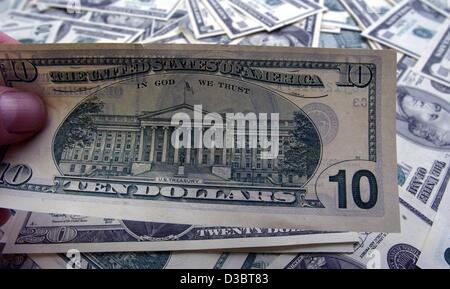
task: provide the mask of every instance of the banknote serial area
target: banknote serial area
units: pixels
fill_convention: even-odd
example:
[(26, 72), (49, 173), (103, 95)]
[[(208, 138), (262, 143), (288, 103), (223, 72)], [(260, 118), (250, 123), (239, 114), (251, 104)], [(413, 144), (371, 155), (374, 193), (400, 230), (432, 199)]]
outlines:
[[(0, 0), (0, 146), (0, 269), (372, 269), (427, 269), (450, 268), (450, 0), (207, 0)], [(188, 276), (179, 283), (220, 282)], [(265, 283), (269, 275), (254, 275), (251, 283)]]

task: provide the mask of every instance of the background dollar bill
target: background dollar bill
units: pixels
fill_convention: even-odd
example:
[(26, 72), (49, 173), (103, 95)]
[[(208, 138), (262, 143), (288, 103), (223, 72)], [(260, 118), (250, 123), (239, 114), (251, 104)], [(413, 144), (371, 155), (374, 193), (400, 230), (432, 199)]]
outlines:
[[(405, 0), (396, 6), (361, 34), (364, 36), (400, 51), (410, 56), (417, 58), (423, 54), (429, 42), (434, 39), (442, 24), (446, 21), (446, 17), (440, 13), (430, 8), (425, 4), (418, 0), (411, 1)], [(412, 40), (416, 45), (408, 45)]]
[(0, 243), (0, 269), (40, 269), (40, 268), (28, 255), (24, 254), (2, 254), (2, 249), (3, 251), (4, 244)]
[[(406, 68), (399, 78), (397, 90), (397, 144), (400, 149), (397, 154), (398, 170), (398, 184), (400, 188), (400, 198), (413, 208), (420, 211), (431, 223), (438, 209), (448, 185), (450, 176), (449, 160), (450, 156), (448, 152), (449, 143), (447, 125), (450, 118), (448, 98), (450, 89)], [(431, 124), (435, 127), (434, 134), (430, 135)], [(429, 119), (424, 116), (429, 112), (433, 116)], [(411, 158), (412, 152), (418, 153), (415, 157)]]
[(230, 3), (237, 9), (258, 21), (264, 26), (267, 31), (272, 31), (285, 25), (290, 24), (317, 13), (323, 11), (324, 7), (321, 6), (310, 0), (302, 1), (286, 1), (282, 0), (275, 3), (268, 2), (264, 3), (259, 1), (251, 0), (229, 0)]
[(55, 41), (58, 32), (63, 24), (63, 21), (33, 22), (29, 22), (25, 23), (20, 21), (12, 21), (4, 23), (0, 26), (1, 31), (7, 34), (22, 43), (35, 44), (52, 43)]
[(205, 3), (199, 0), (187, 0), (186, 4), (192, 27), (195, 35), (197, 39), (225, 34), (225, 32), (218, 23), (214, 20), (213, 16), (210, 11), (206, 8)]
[(64, 254), (30, 254), (29, 256), (40, 268), (47, 269), (141, 269), (213, 269), (221, 253), (201, 253), (159, 252), (137, 252), (115, 253), (81, 253), (74, 250)]
[(353, 48), (366, 49), (370, 48), (368, 41), (362, 37), (361, 37), (360, 33), (354, 31), (348, 30), (341, 30), (340, 33), (321, 33), (320, 38), (319, 47), (336, 48)]
[[(366, 29), (369, 27), (392, 8), (392, 5), (388, 2), (384, 0), (375, 1), (359, 0), (340, 0), (342, 4), (353, 17), (358, 24), (362, 29)], [(378, 43), (374, 41), (368, 41), (369, 45), (374, 49), (382, 49), (382, 46)]]
[(53, 7), (69, 8), (96, 11), (101, 12), (105, 11), (134, 16), (146, 17), (154, 19), (168, 20), (175, 11), (177, 6), (181, 0), (158, 0), (145, 2), (139, 1), (116, 0), (112, 1), (97, 1), (93, 0), (81, 1), (78, 5), (74, 5), (70, 0), (39, 0), (40, 3)]
[(430, 43), (429, 48), (414, 68), (415, 70), (429, 78), (440, 83), (445, 86), (450, 87), (450, 18), (443, 26), (445, 28), (436, 36), (434, 41)]
[[(10, 238), (4, 252), (9, 253), (63, 253), (71, 249), (76, 249), (82, 252), (142, 251), (192, 250), (233, 249), (259, 247), (280, 247), (307, 245), (300, 251), (330, 250), (325, 246), (317, 248), (312, 245), (324, 244), (328, 243), (332, 248), (339, 243), (351, 243), (357, 241), (357, 235), (353, 233), (330, 233), (295, 230), (247, 228), (213, 227), (205, 227), (177, 224), (145, 223), (141, 222), (94, 218), (61, 214), (28, 213), (22, 212), (15, 219), (14, 229), (9, 233)], [(280, 248), (280, 250), (289, 250), (289, 248)]]
[[(63, 19), (52, 42), (65, 43), (99, 43), (106, 42), (111, 43), (115, 42), (122, 43), (131, 42), (138, 38), (143, 32), (143, 30), (113, 26), (108, 26), (100, 24), (71, 19)], [(50, 23), (55, 23), (59, 18), (55, 16), (45, 14), (31, 13), (12, 10), (7, 14), (8, 18), (19, 23), (23, 23), (22, 25), (32, 24), (39, 25), (39, 24), (44, 25)]]
[(323, 21), (324, 25), (329, 26), (334, 26), (339, 27), (344, 29), (360, 31), (360, 29), (353, 18), (350, 15), (344, 8), (339, 0), (324, 0), (324, 4), (327, 9), (323, 16)]
[[(256, 198), (255, 192), (258, 196), (260, 189), (253, 192), (252, 184), (260, 183), (267, 186), (266, 179), (256, 175), (251, 179), (251, 172), (247, 170), (248, 177), (240, 178), (239, 175), (230, 176), (231, 183), (210, 182), (216, 178), (214, 175), (201, 174), (200, 179), (203, 177), (212, 189), (216, 186), (215, 190), (230, 190), (235, 195), (232, 200), (225, 196), (219, 197), (223, 193), (207, 191), (206, 197), (209, 199), (210, 205), (196, 201), (205, 196), (195, 194), (188, 198), (184, 197), (182, 199), (189, 202), (178, 203), (179, 198), (164, 197), (164, 195), (157, 194), (150, 198), (157, 198), (153, 200), (143, 200), (142, 198), (148, 198), (145, 193), (140, 200), (136, 198), (127, 198), (128, 207), (136, 206), (136, 210), (118, 211), (117, 208), (123, 208), (123, 198), (126, 194), (121, 194), (121, 198), (115, 197), (115, 194), (95, 193), (91, 188), (82, 186), (77, 189), (74, 187), (68, 190), (66, 186), (71, 184), (77, 186), (76, 183), (81, 180), (87, 184), (95, 185), (96, 182), (110, 183), (116, 189), (126, 183), (121, 183), (120, 178), (112, 177), (102, 178), (100, 175), (95, 180), (85, 176), (82, 179), (65, 179), (62, 175), (54, 188), (52, 177), (49, 176), (57, 174), (58, 169), (67, 170), (63, 167), (55, 166), (51, 156), (53, 154), (52, 149), (61, 146), (54, 146), (47, 141), (57, 134), (57, 127), (49, 126), (34, 142), (34, 147), (46, 148), (46, 167), (51, 168), (52, 172), (35, 171), (31, 155), (26, 153), (27, 149), (21, 146), (14, 147), (6, 155), (4, 168), (8, 162), (12, 165), (11, 168), (6, 168), (7, 171), (4, 175), (7, 176), (5, 180), (8, 181), (8, 175), (15, 170), (15, 163), (27, 163), (34, 174), (28, 182), (31, 185), (30, 190), (16, 190), (17, 187), (4, 183), (1, 196), (1, 205), (32, 211), (57, 210), (61, 212), (108, 217), (108, 216), (122, 219), (146, 220), (178, 223), (187, 221), (199, 224), (207, 223), (222, 225), (234, 224), (239, 226), (251, 226), (264, 227), (301, 227), (303, 225), (307, 226), (306, 229), (333, 229), (333, 230), (347, 230), (356, 228), (368, 228), (372, 226), (380, 230), (396, 230), (396, 216), (398, 209), (394, 202), (397, 198), (395, 193), (393, 177), (389, 170), (393, 170), (394, 158), (393, 157), (392, 137), (387, 135), (393, 133), (393, 123), (389, 123), (389, 121), (378, 124), (377, 135), (380, 139), (375, 142), (374, 138), (373, 149), (369, 149), (366, 140), (370, 138), (368, 136), (368, 121), (375, 123), (381, 119), (389, 120), (389, 117), (384, 118), (383, 115), (389, 115), (393, 107), (393, 100), (383, 96), (393, 92), (388, 90), (393, 90), (392, 77), (389, 79), (389, 72), (394, 73), (394, 69), (388, 68), (390, 62), (392, 66), (393, 54), (382, 52), (372, 52), (368, 55), (366, 51), (352, 51), (351, 55), (343, 51), (331, 50), (314, 50), (314, 58), (319, 66), (321, 62), (328, 60), (330, 53), (334, 54), (337, 62), (339, 58), (352, 62), (351, 57), (358, 54), (357, 59), (365, 57), (368, 63), (377, 59), (377, 65), (360, 69), (375, 69), (376, 66), (385, 67), (383, 75), (375, 70), (367, 72), (367, 78), (359, 78), (365, 82), (359, 90), (357, 86), (347, 88), (336, 86), (336, 80), (340, 76), (337, 67), (335, 69), (315, 71), (321, 82), (325, 82), (324, 88), (319, 88), (318, 91), (313, 88), (301, 91), (304, 95), (298, 99), (298, 89), (288, 85), (278, 89), (279, 93), (308, 110), (307, 103), (314, 103), (314, 109), (325, 109), (331, 105), (336, 107), (333, 109), (335, 116), (335, 121), (339, 121), (339, 131), (322, 131), (320, 136), (318, 134), (316, 140), (322, 139), (322, 145), (324, 146), (322, 161), (318, 159), (312, 161), (318, 164), (320, 175), (313, 175), (313, 170), (316, 170), (315, 165), (306, 168), (308, 170), (304, 172), (310, 177), (303, 177), (304, 180), (313, 176), (316, 179), (312, 181), (315, 185), (304, 191), (305, 195), (301, 197), (292, 192), (292, 188), (273, 186), (278, 189), (275, 191), (286, 192), (286, 196), (292, 196), (291, 201), (287, 202), (280, 199), (276, 206), (266, 206), (281, 196), (275, 196), (275, 199), (269, 198), (265, 202), (264, 198), (260, 199)], [(345, 168), (353, 168), (352, 170), (358, 170), (364, 167), (375, 172), (368, 176), (371, 183), (376, 182), (374, 173), (378, 175), (376, 178), (379, 179), (383, 170), (383, 180), (377, 180), (379, 190), (376, 187), (372, 187), (371, 196), (366, 196), (364, 201), (357, 203), (350, 202), (344, 205), (353, 208), (354, 212), (358, 212), (357, 220), (339, 212), (343, 212), (337, 208), (335, 185), (327, 178), (338, 173), (336, 170), (344, 165), (332, 166), (334, 162), (328, 162), (325, 155), (332, 154), (336, 158), (336, 151), (332, 153), (337, 141), (342, 140), (340, 134), (346, 131), (344, 128), (349, 120), (342, 118), (342, 112), (348, 108), (342, 98), (352, 92), (354, 97), (366, 97), (367, 93), (374, 97), (380, 97), (372, 103), (377, 106), (378, 115), (367, 118), (368, 112), (367, 109), (360, 109), (359, 107), (352, 107), (352, 113), (354, 119), (358, 113), (361, 115), (361, 120), (365, 120), (367, 127), (360, 126), (362, 141), (354, 141), (352, 151), (344, 152), (340, 148), (339, 153), (348, 154), (341, 160), (366, 159), (367, 161), (359, 160), (347, 162)], [(181, 79), (176, 73), (171, 76), (181, 86), (177, 86), (176, 90), (170, 88), (170, 85), (165, 88), (161, 92), (156, 92), (155, 87), (150, 88), (137, 89), (134, 81), (120, 82), (114, 86), (109, 86), (112, 89), (120, 92), (114, 98), (121, 97), (126, 90), (127, 101), (134, 101), (141, 93), (152, 93), (158, 98), (164, 95), (172, 95), (174, 103), (169, 105), (195, 105), (195, 98), (201, 103), (204, 102), (202, 94), (212, 96), (199, 80), (197, 75), (191, 75), (188, 71)], [(234, 59), (242, 57), (251, 57), (246, 59), (253, 61), (253, 59), (267, 59), (268, 57), (274, 57), (278, 51), (275, 48), (261, 49), (242, 47), (238, 50), (232, 48), (206, 48), (204, 51), (201, 47), (192, 47), (190, 51), (185, 46), (164, 51), (164, 47), (159, 46), (153, 50), (150, 45), (145, 52), (146, 55), (152, 55), (157, 62), (158, 57), (165, 55), (172, 58), (182, 57), (197, 58), (195, 61), (203, 61), (204, 57), (208, 55), (219, 60), (213, 60), (218, 63), (229, 58), (220, 57), (221, 53), (219, 51), (225, 51), (233, 56)], [(83, 57), (88, 52), (91, 56), (114, 57), (120, 62), (120, 55), (116, 55), (122, 51), (123, 55), (130, 55), (131, 51), (121, 50), (126, 49), (125, 46), (116, 46), (118, 49), (112, 52), (112, 46), (104, 46), (105, 49), (101, 49), (101, 46), (82, 46), (92, 50), (83, 50), (78, 57)], [(60, 126), (63, 116), (65, 118), (69, 116), (67, 115), (82, 98), (77, 90), (77, 96), (74, 95), (62, 98), (69, 100), (63, 105), (57, 105), (59, 108), (57, 113), (50, 110), (50, 118), (60, 119), (58, 122)], [(222, 90), (213, 86), (211, 89), (215, 94), (215, 97), (226, 97), (228, 103), (230, 97), (239, 97), (239, 107), (235, 108), (239, 110), (243, 107), (242, 100), (250, 96), (239, 95)], [(34, 55), (40, 49), (40, 58), (45, 58), (48, 52), (52, 54), (52, 59), (59, 53), (64, 58), (64, 49), (61, 45), (59, 51), (53, 49), (43, 50), (45, 46), (35, 47)], [(299, 61), (295, 59), (301, 59), (302, 50), (281, 49), (284, 59), (287, 59), (291, 53), (292, 61)], [(46, 196), (45, 205), (39, 202), (19, 202), (20, 196), (40, 196), (43, 194)], [(147, 168), (149, 163), (142, 163), (134, 168), (139, 170), (143, 169), (144, 174), (147, 170), (150, 178), (147, 178), (150, 182), (155, 182), (156, 170), (153, 172)], [(185, 216), (186, 213), (169, 215), (157, 213), (162, 210), (168, 211), (161, 206), (171, 206), (175, 213), (181, 208), (185, 212), (192, 212)], [(241, 83), (236, 79), (211, 76), (214, 81), (233, 81), (235, 85), (252, 85), (251, 82)], [(49, 91), (41, 95), (46, 95), (45, 102), (61, 102), (62, 99), (53, 97), (57, 96)], [(381, 91), (368, 92), (371, 88), (369, 82), (376, 79), (377, 83), (385, 83), (380, 88)], [(34, 89), (46, 89), (46, 88), (57, 87), (53, 85), (61, 85), (54, 82), (41, 83)], [(74, 66), (64, 66), (54, 71), (54, 66), (49, 67), (51, 70), (48, 70), (45, 73), (56, 71), (52, 75), (60, 75), (57, 71), (64, 71)], [(158, 74), (149, 74), (147, 77), (152, 77), (147, 80), (152, 82), (164, 80)], [(272, 209), (280, 213), (288, 214), (283, 217), (272, 215), (269, 219), (266, 214)], [(321, 104), (317, 104), (317, 99), (313, 98), (308, 101), (308, 96), (326, 95)], [(33, 183), (40, 179), (39, 183), (45, 182), (49, 184), (36, 191)], [(110, 85), (112, 80), (93, 83), (85, 83), (83, 85)], [(303, 222), (294, 221), (289, 215), (302, 214)], [(101, 98), (108, 109), (113, 109), (110, 112), (114, 114), (115, 107), (108, 104), (108, 98)], [(80, 205), (77, 206), (69, 206), (69, 199), (76, 198)], [(164, 193), (165, 187), (170, 188), (171, 184), (153, 183), (161, 187)], [(38, 73), (44, 73), (46, 66), (36, 65)], [(243, 184), (248, 186), (249, 195), (241, 193)], [(94, 200), (101, 200), (103, 204), (100, 210), (97, 205), (91, 202)], [(210, 211), (213, 208), (227, 208), (228, 212)], [(21, 87), (26, 90), (27, 83), (14, 83), (14, 86)], [(24, 56), (25, 50), (33, 47), (17, 46)], [(218, 109), (219, 100), (215, 101), (214, 106), (209, 107), (212, 111)], [(87, 65), (84, 68), (90, 70), (98, 69), (98, 66)], [(121, 178), (130, 175), (131, 171), (123, 170)], [(383, 155), (383, 162), (376, 162), (376, 155)], [(299, 74), (309, 73), (308, 68), (299, 69)], [(125, 106), (122, 108), (134, 110), (135, 106), (132, 104)], [(274, 193), (269, 187), (262, 190), (270, 190), (265, 193), (268, 196)], [(202, 156), (198, 164), (201, 165), (205, 159), (202, 154), (198, 153), (198, 156)], [(156, 154), (153, 156), (157, 162), (164, 161)], [(301, 178), (292, 178), (293, 183), (301, 182)], [(232, 186), (239, 185), (239, 191), (233, 191)], [(357, 128), (354, 122), (351, 123), (353, 133)], [(260, 202), (260, 205), (249, 205), (248, 200), (252, 200), (253, 204)], [(191, 98), (194, 102), (185, 104), (183, 102)], [(216, 158), (211, 158), (204, 163), (212, 163)], [(202, 58), (194, 57), (199, 53), (203, 53)], [(99, 172), (109, 168), (100, 166)], [(152, 206), (145, 209), (143, 207), (137, 208), (145, 203), (145, 206)], [(259, 214), (264, 212), (264, 219), (260, 219)], [(16, 149), (22, 152), (20, 155), (14, 153)], [(43, 160), (41, 157), (38, 162), (41, 167)], [(301, 192), (301, 187), (294, 190), (294, 192)], [(372, 211), (370, 218), (365, 212)], [(196, 165), (197, 159), (194, 156), (192, 159)], [(196, 191), (196, 185), (191, 185), (191, 188)], [(53, 194), (45, 193), (47, 190), (53, 191)], [(182, 94), (179, 96), (174, 95), (177, 91)], [(288, 147), (285, 148), (288, 155), (290, 153)], [(58, 151), (56, 158), (62, 157)], [(288, 170), (295, 169), (288, 166), (285, 167)], [(376, 196), (379, 194), (383, 194), (381, 199)], [(345, 219), (346, 221), (339, 222), (339, 218)], [(310, 51), (304, 50), (305, 56)], [(6, 79), (6, 84), (13, 84)], [(75, 50), (69, 46), (66, 49), (71, 49), (71, 51)], [(152, 106), (146, 109), (155, 110)], [(52, 137), (45, 137), (46, 134), (52, 135)], [(118, 212), (121, 212), (120, 216), (115, 216)], [(298, 65), (303, 65), (303, 62), (298, 62)], [(87, 196), (86, 194), (94, 194), (94, 196)], [(380, 220), (390, 220), (388, 223)], [(133, 48), (133, 53), (136, 53), (135, 47)], [(8, 59), (4, 57), (4, 61), (8, 62)], [(165, 108), (164, 107), (156, 108), (156, 110)], [(62, 187), (57, 184), (66, 184)], [(74, 53), (72, 59), (77, 57)], [(243, 51), (248, 51), (244, 56)], [(62, 140), (67, 140), (69, 138), (65, 137)], [(286, 181), (290, 182), (286, 175)], [(292, 109), (297, 110), (298, 108), (292, 107)], [(163, 76), (166, 80), (167, 74)], [(326, 169), (332, 167), (331, 171)], [(72, 82), (71, 85), (78, 85)], [(297, 121), (302, 121), (297, 117)], [(239, 213), (235, 209), (239, 208)], [(273, 108), (267, 111), (273, 111)], [(317, 146), (314, 145), (314, 151)], [(82, 176), (84, 172), (80, 171)], [(340, 200), (342, 208), (342, 199)], [(355, 65), (359, 65), (357, 61)], [(279, 70), (282, 73), (283, 69)], [(368, 76), (373, 74), (373, 77)], [(67, 133), (63, 130), (62, 133)], [(257, 69), (264, 69), (263, 67)], [(253, 90), (258, 88), (251, 88)], [(326, 104), (323, 101), (326, 100)]]
[(319, 254), (313, 255), (297, 254), (283, 254), (276, 258), (270, 257), (265, 257), (268, 268), (307, 269), (317, 269), (321, 268), (334, 269), (362, 269), (369, 268), (378, 269), (382, 268), (401, 269), (409, 269), (416, 268), (416, 264), (420, 254), (420, 248), (424, 245), (425, 239), (431, 227), (417, 215), (410, 211), (407, 207), (401, 206), (402, 233), (360, 233), (360, 241), (355, 245), (353, 254), (347, 255)]
[(24, 5), (26, 1), (24, 0), (0, 0), (0, 7), (1, 11), (6, 11), (10, 9), (21, 9)]
[(440, 12), (444, 15), (450, 16), (450, 5), (448, 1), (446, 0), (421, 0), (425, 3), (436, 10)]
[(264, 27), (257, 21), (237, 10), (233, 9), (231, 5), (228, 1), (224, 0), (207, 0), (203, 1), (217, 21), (222, 27), (231, 39), (240, 37), (257, 32), (264, 30)]
[(447, 194), (443, 200), (442, 205), (437, 215), (426, 240), (426, 246), (424, 246), (422, 252), (419, 257), (418, 266), (422, 268), (439, 268), (446, 269), (450, 268), (450, 218), (449, 214), (450, 210), (449, 204), (450, 206), (449, 194)]

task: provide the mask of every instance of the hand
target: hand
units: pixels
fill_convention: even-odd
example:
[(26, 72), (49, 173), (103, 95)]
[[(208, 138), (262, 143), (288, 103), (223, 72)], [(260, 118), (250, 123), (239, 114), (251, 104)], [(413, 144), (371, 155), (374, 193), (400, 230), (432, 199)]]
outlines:
[[(19, 142), (29, 138), (39, 131), (44, 126), (46, 118), (46, 110), (43, 101), (37, 96), (30, 93), (18, 91), (12, 88), (0, 86), (0, 146)], [(0, 32), (0, 44), (18, 44), (19, 42), (5, 34)], [(0, 208), (0, 226), (4, 224), (9, 218), (11, 214), (10, 210)]]

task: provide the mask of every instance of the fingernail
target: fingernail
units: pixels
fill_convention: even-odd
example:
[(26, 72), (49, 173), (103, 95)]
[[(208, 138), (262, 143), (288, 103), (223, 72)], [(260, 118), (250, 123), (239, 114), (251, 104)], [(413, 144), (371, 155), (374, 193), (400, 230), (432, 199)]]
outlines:
[(4, 128), (10, 133), (29, 133), (38, 131), (43, 125), (45, 121), (45, 107), (43, 101), (36, 95), (30, 93), (13, 91), (11, 92), (6, 92), (0, 96), (0, 115)]

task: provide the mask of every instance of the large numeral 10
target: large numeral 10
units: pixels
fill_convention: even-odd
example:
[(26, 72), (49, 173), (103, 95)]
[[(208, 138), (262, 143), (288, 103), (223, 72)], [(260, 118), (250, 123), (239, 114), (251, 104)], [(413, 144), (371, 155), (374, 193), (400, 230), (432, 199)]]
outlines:
[[(352, 194), (354, 203), (361, 209), (370, 209), (376, 205), (378, 197), (378, 188), (376, 178), (373, 173), (367, 170), (359, 170), (353, 175), (352, 182)], [(346, 174), (346, 170), (339, 170), (338, 174), (329, 177), (329, 182), (338, 182), (338, 207), (343, 209), (347, 208), (347, 195)], [(365, 202), (361, 197), (360, 181), (364, 177), (368, 179), (370, 192), (369, 196), (369, 200)]]

